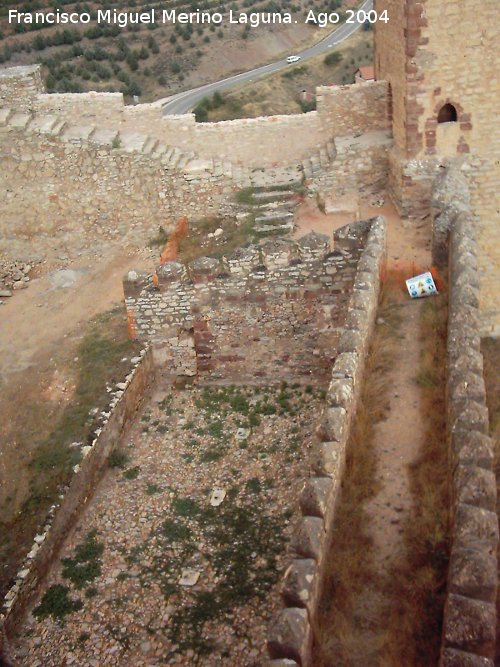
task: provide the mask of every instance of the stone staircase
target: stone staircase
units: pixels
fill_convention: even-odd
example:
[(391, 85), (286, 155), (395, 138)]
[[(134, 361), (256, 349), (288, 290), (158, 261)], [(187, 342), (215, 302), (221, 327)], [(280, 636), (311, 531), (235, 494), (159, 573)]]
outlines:
[(0, 109), (0, 126), (55, 137), (66, 143), (84, 144), (110, 148), (118, 152), (139, 154), (160, 162), (165, 169), (182, 173), (187, 181), (203, 178), (219, 177), (223, 176), (232, 179), (238, 187), (267, 188), (296, 188), (302, 185), (304, 178), (310, 178), (329, 165), (336, 155), (336, 149), (332, 140), (319, 149), (318, 153), (295, 165), (283, 167), (257, 168), (250, 168), (230, 162), (216, 159), (201, 159), (197, 155), (166, 144), (152, 136), (121, 130), (100, 127), (94, 124), (78, 124), (70, 123), (56, 114), (39, 112), (26, 112), (4, 107)]
[[(294, 230), (294, 210), (300, 200), (296, 189), (283, 189), (286, 185), (274, 190), (272, 185), (265, 188), (261, 186), (260, 190), (249, 193), (247, 202), (240, 204), (240, 217), (254, 217), (253, 233), (256, 237), (275, 236), (285, 236)], [(299, 187), (301, 183), (294, 187)]]
[[(5, 126), (31, 133), (36, 133), (56, 137), (65, 142), (72, 143), (78, 143), (82, 142), (92, 145), (111, 148), (119, 152), (137, 153), (159, 161), (167, 170), (183, 171), (193, 163), (197, 163), (197, 156), (193, 153), (186, 153), (178, 148), (169, 146), (150, 136), (104, 128), (89, 124), (70, 124), (59, 116), (52, 114), (29, 113), (16, 111), (8, 108), (0, 108), (0, 126)], [(214, 168), (214, 164), (207, 164), (203, 161), (204, 170)]]
[(321, 147), (317, 153), (303, 160), (302, 165), (304, 176), (307, 179), (313, 178), (317, 174), (323, 169), (328, 167), (333, 161), (336, 158), (337, 152), (334, 141), (332, 140)]

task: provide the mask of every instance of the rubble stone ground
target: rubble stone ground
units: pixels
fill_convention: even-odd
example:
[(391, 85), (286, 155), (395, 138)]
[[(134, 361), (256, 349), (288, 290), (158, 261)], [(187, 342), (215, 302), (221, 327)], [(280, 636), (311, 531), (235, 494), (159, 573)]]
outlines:
[[(19, 663), (31, 667), (130, 665), (222, 665), (257, 666), (265, 663), (265, 629), (272, 613), (280, 606), (279, 584), (285, 564), (287, 544), (292, 531), (298, 495), (307, 471), (307, 454), (324, 396), (323, 389), (313, 385), (283, 383), (274, 386), (194, 385), (158, 388), (131, 429), (123, 448), (112, 454), (108, 472), (67, 540), (37, 604), (30, 615), (15, 651)], [(226, 492), (222, 503), (210, 502), (215, 488)], [(181, 576), (198, 580), (192, 587), (179, 584)]]

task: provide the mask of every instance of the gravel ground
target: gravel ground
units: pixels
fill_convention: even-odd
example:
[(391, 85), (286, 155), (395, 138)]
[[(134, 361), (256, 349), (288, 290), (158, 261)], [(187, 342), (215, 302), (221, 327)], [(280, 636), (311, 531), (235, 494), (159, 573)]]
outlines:
[[(264, 664), (266, 628), (271, 615), (280, 605), (279, 584), (286, 561), (286, 549), (297, 511), (298, 494), (308, 471), (308, 446), (321, 409), (322, 391), (315, 386), (283, 385), (272, 387), (195, 386), (157, 391), (130, 432), (124, 447), (110, 456), (110, 468), (85, 511), (67, 540), (42, 595), (26, 623), (16, 651), (20, 663), (30, 667), (129, 665), (223, 665), (255, 667)], [(210, 504), (215, 488), (227, 494), (218, 506)], [(198, 578), (192, 587), (179, 583), (182, 574)]]

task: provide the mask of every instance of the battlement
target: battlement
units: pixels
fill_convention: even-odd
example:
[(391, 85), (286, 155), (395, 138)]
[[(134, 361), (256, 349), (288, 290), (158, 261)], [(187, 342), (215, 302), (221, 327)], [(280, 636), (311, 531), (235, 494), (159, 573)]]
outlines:
[(281, 115), (207, 123), (196, 123), (193, 113), (176, 116), (163, 116), (161, 106), (157, 103), (127, 106), (121, 93), (81, 93), (45, 94), (40, 74), (40, 66), (36, 65), (28, 68), (11, 68), (2, 70), (0, 78), (0, 106), (59, 115), (66, 123), (97, 123), (100, 129), (112, 129), (117, 131), (144, 134), (182, 150), (193, 151), (203, 159), (217, 159), (252, 168), (290, 165), (307, 157), (324, 146), (326, 140), (334, 136), (342, 137), (390, 129), (387, 115), (387, 85), (384, 81), (348, 86), (318, 87), (318, 110), (305, 114)]

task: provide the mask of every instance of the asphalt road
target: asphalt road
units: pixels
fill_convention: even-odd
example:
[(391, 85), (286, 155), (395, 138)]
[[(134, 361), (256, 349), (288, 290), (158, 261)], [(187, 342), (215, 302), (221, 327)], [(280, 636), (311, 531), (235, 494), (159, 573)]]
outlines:
[[(217, 91), (226, 91), (234, 86), (286, 68), (295, 66), (299, 63), (289, 64), (283, 59), (231, 77), (177, 94), (162, 106), (162, 115), (184, 114), (192, 110), (204, 97), (213, 95)], [(301, 57), (301, 62), (319, 55), (340, 44), (353, 34), (362, 25), (357, 23), (344, 23), (322, 40), (308, 49), (289, 55), (297, 55)], [(359, 8), (366, 11), (372, 10), (373, 0), (365, 0)]]

